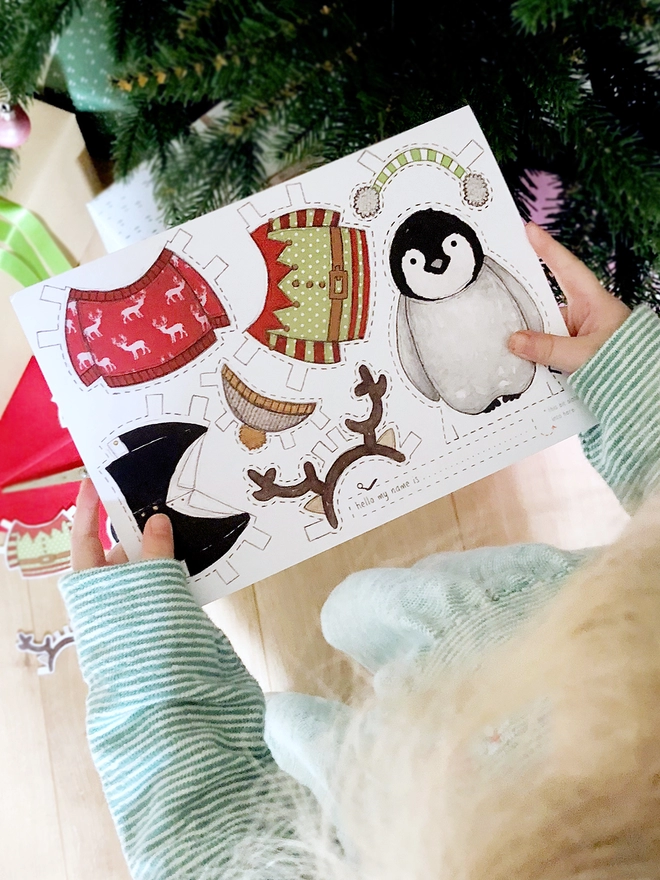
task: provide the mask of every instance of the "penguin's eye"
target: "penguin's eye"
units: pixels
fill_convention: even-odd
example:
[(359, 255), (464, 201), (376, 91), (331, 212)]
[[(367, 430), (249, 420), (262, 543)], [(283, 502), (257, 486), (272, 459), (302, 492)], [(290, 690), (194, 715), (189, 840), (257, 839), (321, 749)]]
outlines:
[(457, 245), (457, 240), (453, 239), (454, 240), (451, 240), (450, 244), (452, 247), (456, 247)]
[(410, 265), (416, 265), (417, 261), (418, 260), (414, 257), (411, 257), (409, 261), (410, 263)]

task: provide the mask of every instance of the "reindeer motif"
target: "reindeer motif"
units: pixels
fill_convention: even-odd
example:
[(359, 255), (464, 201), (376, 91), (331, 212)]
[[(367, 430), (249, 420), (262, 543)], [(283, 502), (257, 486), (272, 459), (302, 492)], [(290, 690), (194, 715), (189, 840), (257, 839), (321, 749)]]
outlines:
[(171, 288), (165, 292), (166, 301), (167, 305), (171, 305), (173, 301), (178, 300), (184, 301), (184, 298), (182, 292), (185, 286), (185, 280), (181, 279), (180, 283)]
[(143, 316), (141, 310), (146, 298), (146, 294), (144, 293), (140, 295), (133, 295), (131, 298), (133, 305), (126, 307), (121, 311), (122, 321), (124, 323), (130, 322), (135, 317), (142, 318)]
[(175, 342), (177, 338), (177, 334), (179, 334), (181, 339), (188, 336), (188, 334), (181, 322), (168, 326), (167, 323), (167, 319), (162, 315), (158, 322), (155, 318), (152, 322), (152, 325), (163, 333), (169, 335), (172, 342)]
[(208, 294), (208, 290), (204, 284), (199, 290), (195, 288), (194, 291), (203, 309), (206, 305)]
[(92, 319), (92, 323), (83, 329), (83, 334), (86, 340), (90, 340), (94, 338), (101, 338), (103, 334), (99, 330), (103, 315), (102, 310), (98, 309), (88, 316)]
[(100, 360), (95, 358), (96, 365), (102, 369), (107, 372), (113, 372), (117, 369), (115, 364), (106, 356)]
[(199, 310), (193, 305), (191, 305), (190, 309), (194, 317), (200, 324), (203, 330), (207, 331), (211, 329), (210, 323), (206, 314)]
[(138, 352), (143, 355), (151, 352), (151, 350), (143, 340), (138, 340), (130, 344), (129, 345), (126, 336), (119, 334), (118, 339), (112, 338), (112, 343), (117, 347), (126, 351), (130, 351), (133, 355), (134, 360), (138, 360)]
[(76, 334), (77, 332), (76, 327), (74, 321), (70, 318), (66, 318), (66, 332), (72, 334)]
[(78, 354), (77, 357), (78, 369), (82, 370), (87, 367), (90, 367), (94, 365), (94, 356), (89, 352), (85, 351)]
[(77, 314), (78, 301), (74, 300), (73, 300), (69, 302), (68, 301), (67, 308), (72, 314), (73, 315)]

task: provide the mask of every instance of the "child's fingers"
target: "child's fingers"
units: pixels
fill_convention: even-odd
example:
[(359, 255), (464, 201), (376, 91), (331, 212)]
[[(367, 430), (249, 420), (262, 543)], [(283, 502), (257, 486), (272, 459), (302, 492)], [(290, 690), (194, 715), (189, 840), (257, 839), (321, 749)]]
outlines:
[(568, 373), (574, 372), (595, 354), (600, 344), (592, 336), (574, 337), (557, 336), (531, 331), (518, 331), (510, 337), (508, 347), (516, 355), (526, 360), (552, 367)]
[(71, 563), (74, 571), (80, 571), (106, 565), (105, 555), (99, 537), (99, 499), (91, 480), (85, 478), (81, 485), (76, 502), (76, 508), (71, 535)]
[(112, 565), (124, 564), (124, 563), (128, 562), (128, 558), (121, 544), (117, 543), (106, 553), (106, 560), (107, 564)]
[(146, 522), (143, 534), (142, 549), (142, 559), (174, 558), (174, 545), (171, 521), (165, 514), (155, 514)]
[(588, 300), (601, 294), (609, 296), (591, 270), (578, 258), (538, 225), (530, 222), (525, 227), (528, 238), (537, 254), (549, 268), (569, 302), (579, 299)]

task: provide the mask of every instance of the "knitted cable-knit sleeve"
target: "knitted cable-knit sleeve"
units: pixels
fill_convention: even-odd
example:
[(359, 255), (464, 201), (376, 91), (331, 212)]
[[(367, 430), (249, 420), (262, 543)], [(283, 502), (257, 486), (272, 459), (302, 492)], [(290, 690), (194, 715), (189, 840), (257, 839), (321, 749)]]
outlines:
[(587, 363), (570, 376), (569, 383), (598, 420), (598, 424), (581, 435), (582, 447), (589, 461), (607, 482), (628, 512), (633, 513), (647, 496), (657, 488), (660, 481), (660, 319), (647, 307), (638, 307), (626, 321)]
[(64, 577), (60, 584), (74, 632), (81, 668), (88, 687), (87, 719), (90, 748), (134, 880), (197, 880), (201, 877), (224, 877), (224, 867), (251, 832), (259, 812), (277, 784), (278, 772), (264, 740), (264, 697), (257, 683), (248, 673), (223, 634), (219, 632), (191, 597), (181, 565), (173, 560), (155, 560), (84, 571)]

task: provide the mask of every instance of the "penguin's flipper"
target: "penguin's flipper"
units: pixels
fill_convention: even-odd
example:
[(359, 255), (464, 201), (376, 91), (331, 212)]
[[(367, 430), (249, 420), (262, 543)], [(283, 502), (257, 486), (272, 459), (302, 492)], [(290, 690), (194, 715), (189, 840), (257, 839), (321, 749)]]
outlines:
[(431, 382), (425, 370), (414, 340), (410, 327), (407, 312), (408, 299), (404, 296), (400, 296), (397, 311), (397, 348), (400, 361), (406, 375), (413, 385), (427, 398), (434, 401), (440, 401), (440, 395)]
[(486, 256), (484, 260), (484, 267), (499, 279), (516, 303), (528, 329), (539, 332), (544, 332), (542, 316), (533, 298), (523, 285), (507, 270), (492, 259)]

